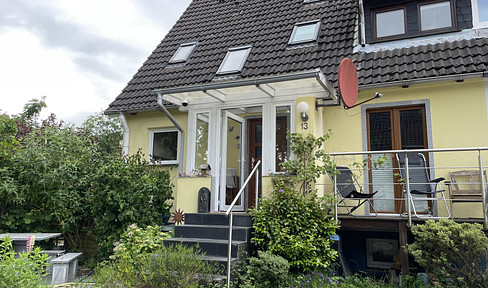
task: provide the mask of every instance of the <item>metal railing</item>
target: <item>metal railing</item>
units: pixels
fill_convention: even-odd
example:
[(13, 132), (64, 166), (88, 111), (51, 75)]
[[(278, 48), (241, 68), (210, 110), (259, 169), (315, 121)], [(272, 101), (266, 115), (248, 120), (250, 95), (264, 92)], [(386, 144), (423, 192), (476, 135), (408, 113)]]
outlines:
[[(368, 157), (369, 155), (404, 154), (406, 159), (404, 168), (405, 172), (405, 177), (404, 182), (400, 185), (404, 185), (405, 191), (407, 216), (408, 218), (408, 225), (412, 226), (412, 202), (410, 192), (410, 182), (409, 171), (408, 154), (412, 153), (457, 152), (478, 152), (477, 162), (478, 162), (476, 166), (472, 165), (469, 168), (479, 169), (480, 180), (479, 181), (482, 197), (481, 201), (483, 205), (483, 218), (484, 228), (488, 230), (488, 200), (487, 183), (485, 183), (485, 178), (481, 175), (484, 175), (484, 167), (488, 169), (488, 165), (483, 165), (482, 151), (488, 151), (488, 147), (474, 147), (470, 148), (455, 148), (433, 149), (420, 149), (398, 150), (369, 151), (349, 152), (328, 153), (332, 156), (334, 163), (337, 163), (337, 157), (355, 156)], [(336, 221), (338, 217), (338, 206), (337, 183), (334, 183), (334, 196), (336, 200), (334, 208)], [(450, 165), (450, 167), (436, 167), (435, 169), (446, 169), (459, 168), (459, 166)], [(375, 201), (390, 200), (390, 198), (383, 198)], [(391, 198), (396, 200), (405, 200), (405, 198)], [(431, 167), (427, 167), (429, 170), (435, 168)], [(391, 168), (394, 170), (398, 170), (400, 168)], [(450, 201), (454, 199), (446, 199)], [(369, 185), (370, 183), (364, 183)]]
[(227, 263), (227, 287), (231, 288), (230, 287), (231, 271), (231, 263), (232, 241), (233, 219), (233, 213), (232, 211), (238, 200), (250, 181), (253, 175), (256, 174), (255, 189), (255, 208), (259, 207), (258, 206), (258, 200), (259, 178), (259, 173), (257, 173), (258, 169), (261, 164), (261, 160), (259, 160), (240, 189), (225, 213), (226, 216), (229, 216), (228, 248)]

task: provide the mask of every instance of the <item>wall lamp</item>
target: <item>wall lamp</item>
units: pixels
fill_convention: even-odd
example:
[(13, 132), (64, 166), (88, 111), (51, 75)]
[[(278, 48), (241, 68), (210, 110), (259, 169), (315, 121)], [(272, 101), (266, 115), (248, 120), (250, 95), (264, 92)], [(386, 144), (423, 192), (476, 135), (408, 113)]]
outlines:
[(298, 111), (303, 122), (304, 122), (308, 121), (309, 117), (307, 114), (307, 113), (309, 110), (309, 105), (305, 102), (301, 102), (297, 104), (297, 113)]

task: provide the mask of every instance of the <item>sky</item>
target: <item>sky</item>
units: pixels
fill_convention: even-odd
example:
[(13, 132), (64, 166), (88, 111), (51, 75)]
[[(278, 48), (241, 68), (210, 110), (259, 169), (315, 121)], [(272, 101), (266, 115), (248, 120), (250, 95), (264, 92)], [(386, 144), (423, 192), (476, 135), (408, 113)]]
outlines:
[(59, 119), (79, 125), (90, 115), (105, 110), (126, 85), (187, 7), (192, 0), (0, 0), (0, 114), (19, 114), (29, 100), (46, 96), (47, 107), (41, 115), (41, 119), (53, 112)]

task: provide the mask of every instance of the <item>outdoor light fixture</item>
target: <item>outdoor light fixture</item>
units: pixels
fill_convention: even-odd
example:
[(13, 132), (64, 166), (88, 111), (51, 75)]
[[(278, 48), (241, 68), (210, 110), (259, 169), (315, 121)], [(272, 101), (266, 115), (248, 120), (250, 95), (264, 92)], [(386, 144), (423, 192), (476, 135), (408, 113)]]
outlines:
[(309, 105), (305, 102), (299, 102), (297, 106), (297, 113), (298, 111), (303, 122), (304, 122), (308, 121), (309, 117), (307, 114), (307, 113), (309, 110)]

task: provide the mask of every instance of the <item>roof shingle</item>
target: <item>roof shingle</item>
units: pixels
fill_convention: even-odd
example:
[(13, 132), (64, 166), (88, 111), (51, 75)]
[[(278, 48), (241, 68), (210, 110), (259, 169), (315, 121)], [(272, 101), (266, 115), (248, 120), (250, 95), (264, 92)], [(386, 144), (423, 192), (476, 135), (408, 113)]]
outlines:
[[(187, 9), (119, 95), (110, 105), (106, 113), (114, 113), (126, 111), (156, 110), (157, 105), (152, 90), (174, 87), (202, 84), (218, 81), (231, 81), (235, 79), (262, 77), (320, 68), (330, 83), (336, 86), (338, 66), (343, 57), (351, 57), (357, 66), (360, 85), (373, 84), (463, 73), (486, 71), (488, 64), (488, 40), (484, 38), (464, 40), (368, 53), (353, 53), (358, 5), (356, 0), (333, 0), (305, 3), (301, 0), (248, 0), (240, 2), (241, 13), (237, 14), (233, 1), (194, 0)], [(241, 73), (233, 77), (218, 77), (216, 73), (229, 48), (252, 44), (252, 50)], [(318, 19), (322, 22), (317, 42), (290, 46), (288, 42), (295, 23)], [(198, 46), (187, 63), (174, 65), (169, 62), (181, 43), (198, 42)]]

